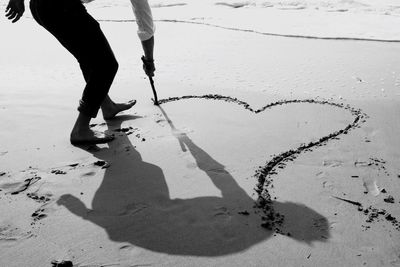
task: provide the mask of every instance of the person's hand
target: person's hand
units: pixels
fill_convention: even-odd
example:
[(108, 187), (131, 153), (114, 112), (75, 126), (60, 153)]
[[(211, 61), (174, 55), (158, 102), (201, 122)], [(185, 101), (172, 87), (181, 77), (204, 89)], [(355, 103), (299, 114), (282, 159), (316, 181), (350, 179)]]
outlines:
[(24, 0), (10, 0), (5, 10), (6, 14), (5, 16), (14, 23), (18, 21), (22, 16), (25, 10)]
[(143, 56), (141, 57), (143, 64), (143, 68), (147, 76), (152, 77), (154, 76), (155, 67), (153, 59), (146, 59), (145, 56)]

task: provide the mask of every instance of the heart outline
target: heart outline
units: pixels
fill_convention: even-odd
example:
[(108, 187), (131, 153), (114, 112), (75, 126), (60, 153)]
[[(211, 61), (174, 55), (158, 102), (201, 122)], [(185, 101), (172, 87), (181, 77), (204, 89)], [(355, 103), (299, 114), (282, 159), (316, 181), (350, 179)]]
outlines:
[(339, 139), (339, 136), (343, 135), (356, 128), (360, 127), (361, 124), (366, 122), (366, 119), (370, 117), (360, 109), (355, 108), (347, 104), (334, 102), (321, 99), (302, 99), (280, 100), (268, 104), (258, 109), (254, 109), (246, 102), (237, 98), (215, 94), (207, 94), (205, 95), (188, 95), (177, 97), (171, 97), (157, 101), (160, 105), (181, 100), (196, 99), (217, 100), (236, 104), (251, 112), (256, 114), (279, 105), (287, 105), (295, 103), (312, 104), (327, 105), (349, 111), (354, 118), (353, 122), (349, 123), (345, 128), (333, 132), (320, 138), (316, 141), (312, 141), (307, 144), (302, 143), (299, 147), (281, 153), (277, 155), (272, 155), (272, 159), (268, 161), (262, 166), (258, 168), (253, 176), (258, 180), (255, 189), (257, 196), (256, 207), (262, 210), (265, 215), (262, 218), (262, 226), (270, 230), (275, 229), (275, 231), (280, 232), (278, 226), (282, 225), (285, 217), (274, 210), (272, 198), (268, 190), (271, 188), (273, 180), (272, 176), (278, 174), (277, 170), (279, 166), (285, 167), (288, 161), (292, 161), (305, 152), (311, 151), (316, 148), (327, 144), (330, 140)]

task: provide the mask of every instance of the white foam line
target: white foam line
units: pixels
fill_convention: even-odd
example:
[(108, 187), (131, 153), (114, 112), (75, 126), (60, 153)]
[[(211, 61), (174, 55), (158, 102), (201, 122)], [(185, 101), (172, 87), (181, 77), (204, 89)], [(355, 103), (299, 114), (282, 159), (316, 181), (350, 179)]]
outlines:
[[(382, 39), (368, 38), (344, 37), (321, 37), (309, 35), (305, 35), (283, 34), (267, 32), (262, 32), (254, 30), (248, 29), (243, 29), (223, 26), (209, 23), (189, 21), (185, 20), (176, 20), (162, 19), (160, 20), (154, 20), (155, 22), (176, 23), (182, 23), (200, 25), (218, 28), (235, 31), (245, 32), (257, 34), (261, 35), (291, 38), (311, 39), (322, 40), (347, 41), (365, 41), (376, 42), (395, 43), (399, 43), (400, 41), (395, 39), (393, 40)], [(137, 21), (132, 19), (126, 20), (116, 20), (112, 19), (108, 20), (104, 19), (98, 19), (99, 22), (115, 22), (119, 23), (130, 22), (135, 22)]]

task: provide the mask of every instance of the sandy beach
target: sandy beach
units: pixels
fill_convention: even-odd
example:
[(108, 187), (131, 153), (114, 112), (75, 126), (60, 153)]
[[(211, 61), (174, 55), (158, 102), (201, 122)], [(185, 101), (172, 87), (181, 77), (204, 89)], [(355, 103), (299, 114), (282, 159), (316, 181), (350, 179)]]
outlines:
[[(263, 29), (244, 30), (223, 21), (211, 14), (201, 23), (189, 23), (183, 18), (169, 19), (181, 9), (196, 10), (189, 5), (160, 8), (161, 2), (152, 2), (157, 27), (155, 57), (157, 70), (154, 79), (161, 105), (153, 105), (150, 84), (142, 69), (140, 58), (142, 52), (131, 10), (122, 11), (120, 19), (105, 16), (105, 10), (95, 5), (88, 8), (100, 23), (121, 66), (109, 94), (118, 101), (137, 99), (136, 105), (113, 120), (105, 122), (100, 114), (92, 123), (92, 128), (114, 133), (117, 139), (105, 145), (74, 147), (69, 142), (69, 134), (77, 113), (76, 109), (84, 84), (77, 62), (54, 38), (32, 20), (28, 11), (23, 20), (14, 25), (0, 18), (2, 32), (0, 73), (0, 266), (51, 266), (51, 260), (68, 260), (81, 267), (118, 266), (400, 266), (400, 82), (400, 46), (394, 35), (384, 31), (367, 38), (368, 34), (335, 35), (325, 32), (325, 40), (316, 30), (313, 38), (285, 37), (262, 33)], [(217, 7), (224, 12), (230, 7), (225, 4)]]

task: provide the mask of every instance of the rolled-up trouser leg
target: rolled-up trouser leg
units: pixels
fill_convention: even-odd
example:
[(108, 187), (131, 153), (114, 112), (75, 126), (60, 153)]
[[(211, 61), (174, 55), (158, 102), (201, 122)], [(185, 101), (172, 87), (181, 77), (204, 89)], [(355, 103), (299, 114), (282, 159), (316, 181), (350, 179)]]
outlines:
[(118, 64), (106, 38), (101, 30), (98, 22), (92, 17), (87, 12), (80, 0), (31, 0), (30, 4), (32, 13), (35, 20), (57, 38), (58, 41), (78, 60), (85, 79), (86, 83), (78, 109), (82, 113), (91, 117), (96, 117), (101, 104), (107, 94), (112, 83), (118, 68)]

